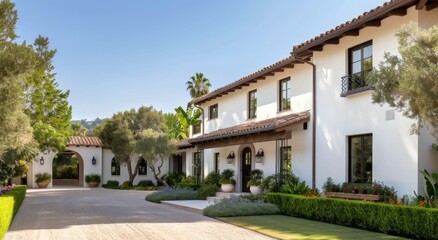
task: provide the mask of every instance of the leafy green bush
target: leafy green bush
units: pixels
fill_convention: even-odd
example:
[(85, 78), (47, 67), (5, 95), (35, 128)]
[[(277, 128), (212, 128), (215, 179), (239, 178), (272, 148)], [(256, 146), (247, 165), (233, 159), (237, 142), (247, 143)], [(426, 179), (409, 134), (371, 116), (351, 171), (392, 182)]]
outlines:
[(133, 186), (131, 181), (128, 180), (128, 181), (123, 182), (122, 186), (120, 187), (123, 189), (128, 189), (132, 187)]
[(434, 209), (393, 205), (381, 203), (376, 203), (338, 199), (326, 198), (314, 198), (295, 195), (275, 193), (268, 193), (266, 201), (275, 204), (280, 208), (282, 214), (319, 221), (380, 232), (411, 238), (430, 239), (438, 239), (438, 209)]
[(260, 200), (252, 200), (247, 198), (237, 197), (232, 197), (229, 199), (224, 199), (219, 201), (215, 201), (214, 204), (207, 207), (203, 210), (203, 215), (211, 217), (228, 217), (241, 216), (264, 215), (271, 215), (280, 213), (280, 209), (276, 205), (264, 202)]
[(199, 195), (199, 196), (201, 199), (205, 199), (210, 196), (214, 196), (216, 193), (218, 188), (216, 184), (201, 184)]
[(96, 182), (100, 183), (101, 179), (101, 176), (98, 174), (88, 174), (90, 175), (86, 175), (85, 178), (85, 182), (88, 183), (92, 182)]
[(26, 186), (16, 186), (10, 191), (1, 196), (0, 197), (0, 238), (1, 240), (8, 229), (13, 219), (18, 212), (21, 205), (24, 200), (26, 193)]
[(137, 186), (144, 187), (156, 186), (155, 185), (151, 180), (142, 180), (140, 181), (139, 182)]
[(274, 174), (270, 176), (269, 176), (262, 180), (261, 185), (262, 186), (269, 192), (276, 192), (280, 191), (281, 187), (282, 186), (287, 183), (292, 184), (298, 184), (299, 180), (298, 176), (297, 178), (293, 173), (288, 173), (286, 174)]
[(220, 180), (221, 176), (220, 173), (214, 172), (212, 172), (208, 174), (205, 178), (203, 182), (205, 184), (214, 184), (219, 187), (220, 185)]
[(197, 176), (187, 176), (187, 177), (181, 180), (181, 182), (177, 183), (176, 186), (183, 188), (187, 188), (196, 189), (197, 187)]
[(36, 183), (49, 182), (51, 181), (51, 175), (47, 173), (38, 173), (35, 175)]
[(233, 178), (235, 174), (234, 170), (230, 169), (224, 169), (221, 174), (220, 183), (221, 184), (236, 184), (236, 180)]
[(159, 203), (164, 200), (192, 200), (199, 199), (199, 192), (188, 188), (174, 187), (170, 187), (166, 188), (163, 188), (156, 192), (150, 194), (146, 196), (145, 200), (152, 202)]
[(259, 169), (255, 169), (250, 172), (250, 181), (248, 181), (247, 186), (247, 187), (254, 186), (260, 186), (262, 182), (263, 178), (263, 171)]
[(186, 176), (186, 174), (185, 173), (177, 174), (179, 173), (175, 173), (171, 172), (173, 173), (168, 173), (168, 174), (162, 177), (169, 185), (170, 186), (174, 186), (182, 181)]
[(307, 185), (305, 181), (301, 182), (295, 183), (290, 182), (287, 182), (281, 186), (280, 191), (281, 193), (285, 193), (294, 194), (303, 195), (307, 194), (311, 190)]
[(108, 180), (107, 183), (102, 185), (103, 188), (107, 188), (112, 189), (119, 188), (119, 182), (115, 180)]

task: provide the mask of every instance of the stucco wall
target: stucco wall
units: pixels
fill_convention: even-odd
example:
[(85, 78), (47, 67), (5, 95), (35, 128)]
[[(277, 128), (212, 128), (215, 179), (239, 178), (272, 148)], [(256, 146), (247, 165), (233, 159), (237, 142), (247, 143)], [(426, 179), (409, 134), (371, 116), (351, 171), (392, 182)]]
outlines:
[(395, 187), (399, 194), (412, 194), (417, 188), (417, 181), (418, 137), (409, 133), (409, 127), (414, 122), (395, 112), (395, 120), (385, 121), (385, 112), (391, 110), (387, 105), (382, 106), (371, 104), (371, 91), (346, 97), (340, 97), (341, 91), (341, 77), (348, 75), (348, 49), (359, 44), (373, 40), (373, 66), (377, 67), (379, 62), (383, 60), (384, 51), (397, 53), (397, 41), (394, 35), (395, 31), (403, 24), (417, 20), (417, 12), (410, 8), (407, 15), (403, 17), (393, 16), (383, 20), (381, 27), (368, 27), (360, 30), (360, 35), (356, 37), (342, 37), (339, 45), (327, 45), (322, 52), (314, 52), (313, 60), (317, 67), (317, 129), (316, 133), (317, 139), (317, 167), (316, 171), (317, 181), (317, 187), (321, 188), (327, 177), (332, 177), (335, 182), (343, 182), (348, 180), (347, 145), (347, 137), (353, 135), (373, 133), (373, 180), (382, 181), (386, 184)]

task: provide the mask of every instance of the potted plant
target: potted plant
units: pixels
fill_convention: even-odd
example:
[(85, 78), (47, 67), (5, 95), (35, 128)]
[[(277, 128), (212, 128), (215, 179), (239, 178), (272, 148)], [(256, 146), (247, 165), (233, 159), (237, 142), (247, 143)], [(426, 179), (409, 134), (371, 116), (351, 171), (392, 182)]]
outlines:
[(89, 187), (96, 187), (100, 184), (101, 178), (102, 177), (98, 174), (90, 174), (85, 176), (85, 180)]
[(221, 190), (224, 192), (232, 192), (236, 183), (235, 179), (233, 178), (234, 176), (234, 170), (230, 169), (225, 169), (221, 174), (220, 182), (221, 186)]
[(40, 189), (41, 188), (46, 188), (51, 181), (51, 175), (47, 173), (39, 173), (35, 175), (36, 182)]
[(250, 172), (250, 180), (247, 184), (247, 185), (250, 189), (250, 192), (255, 195), (257, 195), (262, 194), (264, 189), (263, 186), (261, 186), (263, 178), (263, 171), (259, 169), (255, 169)]

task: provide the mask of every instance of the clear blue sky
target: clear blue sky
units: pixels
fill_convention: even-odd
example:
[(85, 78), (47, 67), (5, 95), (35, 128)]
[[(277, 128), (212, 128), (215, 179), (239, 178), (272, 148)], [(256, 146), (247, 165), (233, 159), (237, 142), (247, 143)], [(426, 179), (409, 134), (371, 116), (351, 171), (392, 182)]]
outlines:
[(73, 119), (89, 119), (109, 117), (114, 113), (143, 105), (147, 106), (151, 105), (165, 112), (173, 112), (174, 107), (186, 105), (190, 98), (184, 83), (197, 72), (202, 72), (211, 81), (213, 90), (288, 56), (292, 47), (382, 4), (385, 0), (309, 0), (305, 1), (281, 0), (226, 0), (216, 1), (194, 0), (161, 0), (157, 1), (135, 0), (126, 1), (118, 0), (74, 0), (69, 1), (49, 0), (15, 0), (19, 16), (16, 32), (21, 39), (32, 43), (39, 34), (49, 37), (52, 48), (57, 48), (57, 53), (54, 62), (60, 89), (71, 89), (69, 101), (73, 108)]

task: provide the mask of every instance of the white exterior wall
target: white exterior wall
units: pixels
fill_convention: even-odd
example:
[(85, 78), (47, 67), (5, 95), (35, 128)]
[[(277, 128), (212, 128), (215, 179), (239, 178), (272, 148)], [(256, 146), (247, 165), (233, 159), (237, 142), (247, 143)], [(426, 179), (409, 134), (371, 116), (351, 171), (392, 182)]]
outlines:
[(385, 121), (385, 112), (391, 109), (387, 106), (381, 106), (371, 103), (371, 91), (352, 95), (344, 98), (340, 97), (341, 91), (341, 77), (348, 75), (348, 49), (370, 40), (373, 40), (373, 66), (377, 67), (379, 62), (383, 60), (384, 52), (397, 53), (397, 42), (394, 32), (399, 29), (401, 25), (417, 20), (417, 13), (412, 7), (408, 11), (408, 15), (401, 17), (395, 16), (382, 20), (382, 27), (368, 27), (360, 30), (360, 36), (340, 38), (340, 45), (326, 45), (323, 52), (314, 52), (313, 62), (317, 65), (317, 106), (316, 155), (317, 163), (316, 167), (317, 187), (321, 188), (327, 178), (332, 177), (335, 182), (341, 182), (348, 181), (348, 136), (373, 133), (373, 181), (381, 181), (390, 186), (394, 186), (399, 194), (408, 194), (413, 195), (413, 191), (417, 189), (418, 183), (417, 172), (418, 148), (418, 136), (409, 134), (409, 129), (413, 121), (403, 117), (400, 113), (395, 113), (395, 120)]
[[(109, 149), (104, 149), (103, 152), (104, 159), (103, 172), (103, 179), (102, 183), (105, 184), (109, 180), (114, 180), (118, 181), (120, 185), (125, 181), (129, 180), (129, 176), (127, 168), (127, 164), (121, 163), (120, 166), (120, 175), (111, 175), (111, 162), (114, 155)], [(139, 175), (138, 172), (134, 180), (133, 185), (137, 185), (139, 181), (146, 180), (152, 180), (156, 185), (156, 181), (150, 168), (148, 166), (146, 175)], [(165, 160), (161, 170), (162, 173), (159, 175), (161, 176), (167, 173), (169, 168), (169, 161)], [(131, 157), (132, 160), (131, 164), (133, 173), (139, 157), (135, 155)], [(156, 163), (155, 166), (159, 166)]]
[[(70, 150), (75, 152), (79, 154), (78, 158), (82, 158), (84, 164), (83, 183), (82, 181), (83, 186), (88, 186), (85, 182), (85, 176), (91, 174), (97, 174), (102, 175), (102, 159), (103, 161), (102, 152), (102, 148), (98, 147), (67, 147), (67, 150)], [(92, 160), (93, 156), (96, 160), (96, 165), (92, 165)], [(102, 182), (102, 178), (101, 176), (101, 180)]]

